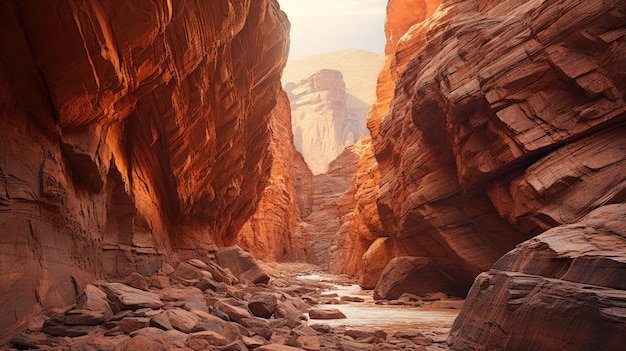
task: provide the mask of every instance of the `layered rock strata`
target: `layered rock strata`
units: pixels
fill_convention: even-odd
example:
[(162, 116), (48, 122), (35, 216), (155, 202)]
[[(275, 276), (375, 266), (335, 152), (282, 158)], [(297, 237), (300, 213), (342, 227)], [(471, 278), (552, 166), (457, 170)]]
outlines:
[(97, 277), (156, 272), (162, 262), (208, 252), (214, 245), (231, 241), (255, 209), (269, 178), (272, 163), (270, 122), (287, 54), (287, 20), (274, 0), (252, 1), (173, 2), (165, 1), (139, 2), (112, 1), (52, 2), (3, 1), (0, 5), (0, 221), (4, 233), (0, 238), (0, 334), (21, 325), (31, 313), (71, 302), (81, 286)]
[(286, 94), (282, 92), (278, 97), (277, 105), (272, 112), (272, 118), (270, 122), (271, 136), (271, 149), (273, 153), (273, 158), (269, 180), (263, 192), (262, 197), (253, 216), (246, 222), (237, 235), (235, 242), (244, 249), (254, 255), (268, 261), (306, 261), (310, 259), (310, 255), (307, 251), (309, 244), (308, 233), (302, 231), (301, 218), (309, 215), (313, 205), (313, 176), (301, 154), (295, 150), (291, 125), (290, 103)]
[(342, 153), (345, 147), (354, 144), (359, 137), (367, 134), (366, 119), (368, 104), (346, 93), (342, 73), (336, 70), (324, 69), (295, 84), (287, 84), (285, 88), (291, 101), (292, 117), (292, 127), (296, 149), (302, 154), (310, 169), (315, 175), (327, 172), (330, 163)]
[(578, 222), (553, 228), (521, 244), (498, 260), (491, 270), (478, 276), (466, 299), (465, 307), (455, 322), (448, 341), (454, 350), (496, 349), (510, 350), (529, 349), (556, 350), (621, 350), (623, 346), (623, 336), (626, 332), (626, 240), (626, 204), (604, 206), (595, 210)]
[(354, 182), (359, 158), (359, 148), (357, 144), (347, 147), (335, 160), (331, 162), (327, 173), (313, 176), (312, 189), (312, 203), (311, 210), (308, 216), (303, 216), (300, 230), (304, 233), (304, 236), (307, 240), (307, 253), (310, 263), (317, 264), (324, 269), (328, 269), (332, 266), (330, 262), (331, 250), (338, 240), (345, 221), (344, 216), (348, 215), (354, 209), (354, 201), (346, 197), (346, 193)]
[[(565, 0), (552, 2), (539, 1), (523, 2), (510, 0), (498, 2), (444, 1), (438, 8), (429, 1), (392, 1), (388, 7), (389, 63), (379, 77), (378, 101), (371, 113), (369, 123), (381, 175), (377, 200), (381, 219), (390, 232), (394, 256), (430, 257), (442, 272), (442, 287), (448, 292), (464, 294), (478, 273), (489, 269), (497, 259), (520, 242), (557, 225), (572, 223), (599, 206), (626, 201), (624, 129), (626, 116), (624, 73), (626, 44), (624, 40), (625, 8), (623, 2), (582, 3)], [(405, 16), (404, 8), (427, 9), (422, 15)]]

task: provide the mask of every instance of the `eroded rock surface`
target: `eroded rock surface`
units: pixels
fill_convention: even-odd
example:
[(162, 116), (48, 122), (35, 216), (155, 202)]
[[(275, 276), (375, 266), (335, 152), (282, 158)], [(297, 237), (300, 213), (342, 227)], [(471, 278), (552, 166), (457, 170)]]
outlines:
[[(98, 296), (98, 303), (80, 307), (72, 305), (47, 311), (31, 318), (28, 330), (12, 336), (6, 343), (0, 343), (1, 349), (82, 350), (185, 350), (203, 351), (292, 350), (323, 351), (346, 350), (425, 350), (425, 344), (431, 350), (446, 349), (444, 340), (435, 340), (435, 332), (424, 331), (429, 337), (417, 330), (396, 333), (376, 327), (332, 327), (325, 323), (329, 319), (346, 318), (338, 309), (316, 306), (325, 299), (324, 293), (331, 285), (296, 277), (295, 268), (284, 264), (277, 267), (279, 273), (266, 282), (257, 284), (245, 284), (210, 278), (213, 272), (224, 271), (228, 269), (207, 256), (181, 263), (175, 268), (162, 270), (155, 276), (142, 276), (146, 281), (169, 280), (171, 287), (162, 288), (152, 284), (146, 292), (121, 283), (106, 281), (84, 287), (85, 296)], [(114, 310), (115, 314), (98, 314), (98, 319), (88, 318), (102, 311), (102, 306), (116, 305), (128, 294), (140, 295), (152, 304)], [(205, 288), (207, 282), (200, 279), (186, 279), (181, 276), (180, 271), (191, 272), (213, 283)], [(305, 311), (318, 320), (309, 326)], [(90, 306), (94, 309), (81, 309)]]
[(602, 206), (576, 223), (556, 227), (519, 245), (496, 262), (492, 269), (478, 276), (468, 295), (464, 308), (454, 324), (449, 341), (453, 350), (473, 350), (477, 348), (514, 350), (519, 349), (618, 350), (623, 348), (622, 336), (626, 331), (626, 280), (626, 204)]
[(0, 222), (4, 234), (0, 235), (0, 333), (23, 324), (30, 314), (72, 301), (81, 286), (97, 277), (155, 273), (164, 261), (186, 258), (208, 252), (214, 245), (231, 241), (255, 209), (269, 178), (272, 162), (270, 121), (280, 87), (280, 73), (286, 61), (288, 23), (275, 0), (194, 2), (184, 1), (127, 2), (123, 1), (39, 2), (3, 1), (0, 5)]
[(307, 233), (303, 231), (300, 224), (302, 217), (308, 216), (311, 212), (313, 200), (313, 175), (300, 153), (295, 149), (291, 127), (290, 103), (286, 94), (282, 91), (278, 96), (277, 104), (273, 111), (270, 126), (272, 132), (271, 141), (271, 148), (273, 156), (270, 177), (254, 215), (246, 222), (239, 232), (234, 242), (255, 256), (267, 261), (297, 260), (304, 261), (309, 260), (311, 255), (307, 252), (309, 243)]
[[(489, 269), (496, 260), (519, 243), (552, 227), (574, 222), (600, 205), (624, 202), (626, 194), (626, 152), (624, 134), (626, 114), (624, 74), (626, 45), (624, 40), (625, 8), (623, 2), (583, 3), (565, 0), (552, 2), (540, 1), (523, 2), (510, 0), (501, 2), (443, 1), (438, 8), (427, 1), (391, 1), (388, 10), (388, 64), (379, 77), (378, 101), (371, 113), (369, 123), (381, 175), (377, 199), (380, 217), (393, 243), (394, 257), (403, 255), (431, 257), (442, 273), (445, 291), (463, 294), (479, 272)], [(408, 8), (430, 9), (419, 15), (401, 10)]]
[(311, 171), (316, 175), (328, 172), (330, 162), (342, 153), (345, 147), (354, 144), (360, 136), (367, 134), (366, 121), (369, 105), (346, 93), (342, 72), (336, 70), (324, 69), (295, 84), (287, 84), (285, 88), (291, 101), (292, 117), (292, 127), (296, 149), (301, 152)]

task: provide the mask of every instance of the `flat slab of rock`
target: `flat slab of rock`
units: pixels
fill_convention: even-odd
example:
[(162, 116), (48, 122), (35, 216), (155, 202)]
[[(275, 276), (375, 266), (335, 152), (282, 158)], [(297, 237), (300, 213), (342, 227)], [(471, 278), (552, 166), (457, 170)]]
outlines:
[(223, 267), (227, 268), (236, 276), (241, 280), (256, 284), (267, 284), (271, 277), (259, 266), (254, 257), (236, 245), (222, 249), (216, 250), (216, 257), (219, 264)]
[(260, 351), (306, 351), (305, 349), (279, 344), (268, 344), (255, 349), (255, 350)]
[(163, 307), (164, 305), (157, 294), (140, 290), (121, 283), (105, 283), (101, 286), (111, 301), (117, 304), (120, 310), (136, 310), (142, 308), (150, 308), (157, 309)]
[(340, 310), (336, 309), (327, 309), (313, 308), (308, 311), (310, 319), (344, 319), (347, 317)]

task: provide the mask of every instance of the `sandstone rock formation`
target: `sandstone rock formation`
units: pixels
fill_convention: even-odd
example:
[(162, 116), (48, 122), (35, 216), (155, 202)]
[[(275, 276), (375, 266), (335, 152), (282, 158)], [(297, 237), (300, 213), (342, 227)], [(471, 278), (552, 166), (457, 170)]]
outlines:
[[(27, 349), (54, 350), (189, 350), (243, 351), (252, 350), (281, 351), (294, 350), (298, 351), (371, 350), (418, 350), (424, 345), (443, 346), (445, 340), (428, 337), (416, 330), (399, 333), (374, 327), (332, 327), (321, 320), (308, 326), (305, 312), (309, 311), (310, 318), (346, 318), (339, 310), (315, 307), (323, 298), (329, 284), (299, 279), (292, 273), (281, 270), (265, 284), (238, 284), (219, 277), (211, 278), (213, 272), (227, 270), (205, 256), (203, 260), (193, 259), (152, 276), (145, 276), (135, 273), (132, 280), (141, 279), (150, 282), (146, 292), (118, 282), (100, 281), (85, 286), (78, 305), (54, 309), (31, 318), (28, 329), (11, 337), (7, 342), (0, 342), (0, 348), (4, 350)], [(184, 264), (188, 276), (205, 277), (202, 279), (185, 279), (177, 273)], [(130, 298), (134, 300), (133, 304), (119, 305)], [(110, 313), (113, 308), (117, 314)]]
[(404, 293), (408, 293), (423, 296), (429, 293), (441, 290), (440, 279), (440, 273), (437, 267), (430, 258), (424, 257), (417, 257), (403, 256), (392, 259), (388, 264), (382, 273), (381, 277), (376, 286), (374, 292), (374, 299), (386, 299), (390, 300), (397, 299)]
[(270, 146), (273, 156), (270, 177), (254, 215), (246, 222), (237, 235), (235, 242), (244, 249), (254, 255), (267, 261), (275, 261), (296, 260), (305, 261), (309, 259), (307, 251), (309, 243), (307, 233), (303, 232), (300, 225), (301, 218), (310, 215), (313, 201), (313, 176), (300, 153), (295, 150), (291, 125), (290, 103), (285, 93), (281, 92), (278, 97), (277, 105), (272, 112), (272, 118), (270, 122), (271, 138)]
[[(376, 83), (377, 77), (385, 62), (385, 57), (384, 53), (375, 53), (363, 50), (355, 49), (347, 49), (340, 51), (317, 55), (300, 59), (289, 59), (283, 72), (282, 81), (284, 86), (290, 83), (298, 84), (297, 83), (308, 78), (322, 69), (338, 70), (342, 73), (345, 84), (346, 93), (369, 105), (375, 102), (376, 98)], [(350, 101), (348, 101), (348, 106), (350, 109)]]
[[(537, 1), (523, 2), (512, 0), (496, 2), (445, 1), (437, 8), (438, 2), (398, 0), (388, 3), (388, 62), (379, 79), (378, 98), (368, 121), (381, 174), (377, 202), (383, 224), (388, 229), (395, 256), (431, 257), (442, 273), (442, 283), (447, 292), (463, 294), (477, 274), (490, 268), (497, 259), (520, 242), (557, 225), (572, 223), (599, 206), (626, 201), (626, 150), (623, 136), (626, 116), (625, 89), (626, 45), (624, 41), (625, 9), (623, 2), (581, 3), (564, 0), (552, 2)], [(405, 9), (418, 10), (414, 15)]]
[(555, 350), (559, 349), (576, 350), (623, 350), (623, 336), (626, 332), (626, 279), (626, 204), (605, 206), (593, 211), (578, 222), (553, 228), (521, 244), (498, 260), (490, 271), (480, 274), (467, 297), (465, 307), (455, 322), (448, 341), (453, 350), (498, 349), (508, 350), (531, 349)]
[[(359, 278), (359, 283), (363, 288), (373, 289), (384, 268), (391, 258), (391, 251), (386, 249), (386, 233), (379, 218), (376, 200), (379, 178), (378, 165), (374, 157), (373, 148), (370, 137), (363, 137), (352, 147), (348, 149), (357, 155), (355, 173), (348, 188), (338, 201), (342, 214), (341, 225), (334, 239), (329, 258), (329, 270), (333, 273), (347, 274)], [(371, 251), (369, 257), (365, 252), (372, 246), (376, 248)], [(380, 245), (372, 245), (377, 239)], [(374, 259), (369, 260), (363, 255)]]
[(209, 251), (215, 242), (220, 245), (233, 240), (256, 207), (269, 178), (272, 161), (270, 149), (270, 120), (280, 86), (280, 74), (287, 56), (287, 20), (274, 0), (246, 1), (177, 2), (164, 1), (138, 2), (115, 1), (47, 2), (3, 1), (0, 5), (0, 222), (4, 234), (0, 235), (0, 334), (20, 326), (31, 313), (71, 302), (84, 284), (98, 277), (155, 272), (163, 261), (180, 259)]
[(328, 173), (314, 175), (311, 189), (312, 195), (312, 205), (310, 214), (302, 218), (301, 230), (308, 243), (307, 247), (309, 262), (320, 265), (323, 269), (327, 269), (332, 265), (329, 264), (331, 249), (340, 236), (340, 231), (345, 220), (344, 216), (349, 214), (354, 209), (354, 202), (345, 198), (346, 193), (355, 180), (360, 151), (359, 147), (363, 144), (356, 144), (346, 148), (335, 160), (330, 163)]
[(324, 69), (296, 84), (287, 84), (285, 88), (291, 101), (292, 119), (292, 127), (296, 149), (302, 154), (313, 174), (319, 174), (327, 172), (329, 163), (342, 153), (345, 147), (354, 144), (360, 136), (367, 134), (365, 123), (366, 116), (369, 105), (347, 94), (341, 71)]

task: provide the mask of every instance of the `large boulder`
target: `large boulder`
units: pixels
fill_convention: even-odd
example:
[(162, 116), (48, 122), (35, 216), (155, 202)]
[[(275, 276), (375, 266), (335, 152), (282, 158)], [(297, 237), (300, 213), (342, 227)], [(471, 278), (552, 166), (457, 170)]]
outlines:
[(535, 349), (548, 350), (623, 350), (626, 331), (626, 216), (626, 204), (604, 206), (594, 211), (577, 223), (557, 227), (519, 245), (500, 259), (491, 270), (478, 276), (467, 297), (465, 305), (453, 326), (448, 342), (454, 350), (472, 350), (478, 348), (505, 350)]
[(223, 267), (227, 268), (236, 276), (243, 281), (255, 284), (261, 283), (265, 284), (269, 282), (270, 276), (260, 266), (252, 255), (237, 246), (232, 246), (220, 249), (217, 249), (215, 253), (218, 263)]
[(431, 292), (435, 292), (441, 290), (441, 281), (439, 269), (430, 258), (424, 257), (414, 257), (405, 256), (392, 259), (385, 268), (379, 281), (374, 290), (374, 299), (398, 299), (403, 293), (410, 293), (418, 295), (424, 295)]

